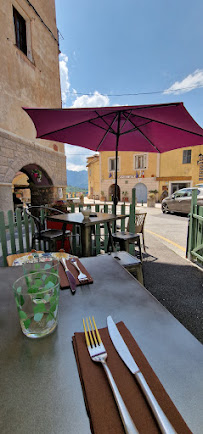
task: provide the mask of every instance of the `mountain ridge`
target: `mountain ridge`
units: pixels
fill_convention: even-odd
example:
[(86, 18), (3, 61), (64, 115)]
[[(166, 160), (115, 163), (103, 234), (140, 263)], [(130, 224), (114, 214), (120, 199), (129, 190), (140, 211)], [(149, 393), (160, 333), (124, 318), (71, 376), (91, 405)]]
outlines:
[(67, 177), (67, 183), (69, 186), (83, 188), (87, 189), (88, 187), (88, 173), (86, 170), (78, 171), (72, 171), (67, 169), (66, 171)]

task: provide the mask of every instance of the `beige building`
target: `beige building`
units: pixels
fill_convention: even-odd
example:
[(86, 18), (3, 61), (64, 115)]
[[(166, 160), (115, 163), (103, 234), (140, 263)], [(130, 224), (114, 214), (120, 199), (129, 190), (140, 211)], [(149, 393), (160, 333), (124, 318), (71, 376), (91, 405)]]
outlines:
[(60, 143), (49, 142), (45, 140), (35, 140), (36, 135), (35, 126), (21, 107), (48, 107), (57, 108), (61, 107), (61, 98), (58, 55), (59, 51), (55, 11), (55, 0), (7, 0), (0, 3), (0, 26), (1, 30), (0, 49), (1, 53), (0, 74), (1, 95), (0, 110), (0, 209), (6, 211), (13, 208), (12, 192), (14, 183), (18, 187), (18, 182), (23, 183), (31, 189), (31, 204), (51, 203), (59, 198), (65, 198), (66, 182), (66, 160), (64, 152), (64, 145)]
[[(164, 194), (171, 194), (180, 188), (194, 186), (199, 183), (203, 183), (203, 145), (198, 146), (183, 148), (161, 154), (152, 153), (130, 152), (118, 152), (118, 199), (121, 201), (131, 201), (132, 197), (132, 189), (136, 187), (136, 196), (138, 202), (146, 202), (150, 191), (157, 191), (156, 196), (156, 201), (161, 201)], [(88, 194), (90, 198), (105, 200), (111, 200), (114, 192), (115, 176), (115, 152), (102, 152), (97, 156), (89, 157), (87, 165), (88, 169)]]

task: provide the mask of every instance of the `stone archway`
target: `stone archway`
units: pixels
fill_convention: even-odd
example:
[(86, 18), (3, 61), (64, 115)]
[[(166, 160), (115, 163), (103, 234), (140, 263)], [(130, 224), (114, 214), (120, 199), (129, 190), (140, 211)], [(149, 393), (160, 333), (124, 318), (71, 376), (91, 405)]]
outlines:
[(54, 200), (54, 196), (53, 183), (51, 179), (44, 169), (40, 166), (36, 164), (29, 164), (20, 168), (20, 172), (26, 175), (28, 180), (28, 187), (30, 191), (31, 200), (30, 201), (31, 205), (37, 205), (52, 204)]
[[(111, 201), (113, 196), (115, 195), (115, 184), (113, 184), (109, 187), (108, 196), (108, 200), (110, 200)], [(120, 188), (117, 184), (117, 198), (119, 202), (120, 200)]]
[[(31, 141), (0, 129), (0, 137), (2, 141), (3, 157), (0, 162), (1, 173), (0, 176), (0, 209), (5, 213), (5, 219), (7, 219), (7, 211), (13, 209), (13, 199), (12, 194), (13, 184), (13, 180), (18, 172), (25, 169), (25, 174), (27, 166), (34, 165), (42, 172), (42, 182), (38, 183), (37, 179), (32, 179), (32, 172), (28, 173), (29, 177), (33, 183), (34, 188), (39, 189), (43, 187), (47, 189), (46, 192), (48, 195), (48, 188), (52, 193), (55, 202), (59, 197), (59, 189), (62, 190), (62, 197), (66, 199), (66, 188), (67, 184), (66, 169), (66, 162), (65, 155), (61, 152), (56, 151), (51, 148), (48, 148), (35, 141)], [(49, 202), (46, 195), (42, 195), (43, 203)], [(44, 183), (45, 178), (46, 180), (45, 186)]]

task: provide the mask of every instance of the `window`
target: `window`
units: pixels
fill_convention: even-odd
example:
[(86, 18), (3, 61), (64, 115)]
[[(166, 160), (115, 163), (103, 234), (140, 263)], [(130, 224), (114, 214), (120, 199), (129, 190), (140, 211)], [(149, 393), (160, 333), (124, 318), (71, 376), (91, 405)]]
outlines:
[(191, 163), (191, 150), (183, 150), (183, 159), (182, 164), (186, 164)]
[(135, 155), (135, 169), (146, 169), (147, 167), (147, 154), (144, 154), (140, 155)]
[[(116, 169), (116, 158), (109, 158), (109, 171), (115, 171)], [(119, 156), (118, 158), (118, 162), (117, 166), (119, 172), (120, 169), (120, 165)]]
[(175, 193), (175, 198), (186, 197), (191, 197), (192, 195), (192, 189), (186, 189), (188, 188), (184, 189), (183, 189)]
[(27, 47), (26, 28), (26, 22), (25, 20), (15, 8), (13, 6), (13, 15), (15, 34), (16, 44), (19, 49), (27, 56)]

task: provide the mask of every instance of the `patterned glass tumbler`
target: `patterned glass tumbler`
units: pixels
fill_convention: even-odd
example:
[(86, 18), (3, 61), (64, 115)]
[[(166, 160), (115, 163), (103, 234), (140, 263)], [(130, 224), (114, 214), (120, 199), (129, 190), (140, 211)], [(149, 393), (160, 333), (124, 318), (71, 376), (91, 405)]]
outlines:
[(56, 259), (50, 259), (45, 261), (31, 262), (26, 262), (22, 265), (23, 269), (23, 273), (26, 274), (37, 272), (44, 270), (44, 271), (58, 274), (58, 272), (60, 261)]
[(15, 281), (13, 285), (13, 289), (22, 331), (28, 338), (41, 338), (53, 332), (58, 324), (58, 306), (59, 302), (60, 280), (58, 274), (49, 272), (45, 270), (41, 269), (39, 271), (26, 274)]

